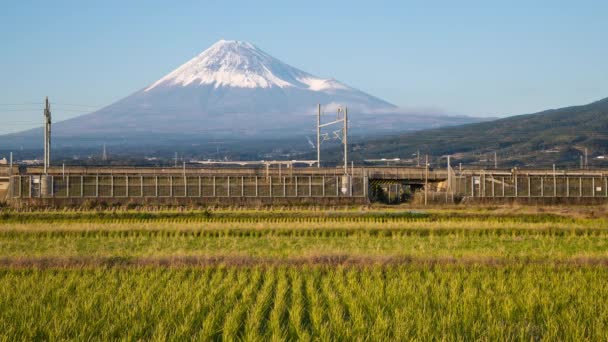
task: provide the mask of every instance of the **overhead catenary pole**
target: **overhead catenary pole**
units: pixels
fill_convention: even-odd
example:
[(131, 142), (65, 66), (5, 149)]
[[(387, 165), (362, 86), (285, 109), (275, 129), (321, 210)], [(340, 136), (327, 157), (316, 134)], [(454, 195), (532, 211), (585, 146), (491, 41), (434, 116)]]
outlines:
[(44, 173), (46, 174), (48, 173), (48, 169), (50, 165), (51, 154), (50, 150), (51, 146), (51, 117), (50, 104), (47, 96), (45, 99), (44, 120), (45, 118), (44, 141)]
[(47, 99), (47, 114), (48, 112), (47, 120), (48, 128), (47, 149), (47, 168), (50, 168), (51, 156), (51, 138), (51, 117), (50, 104), (48, 101), (48, 97)]
[(43, 170), (44, 174), (47, 174), (48, 170), (47, 169), (47, 142), (46, 144), (47, 138), (47, 130), (45, 125), (44, 134), (44, 143), (43, 162)]
[(448, 173), (448, 185), (447, 192), (450, 192), (452, 189), (452, 178), (450, 173), (451, 169), (450, 160), (450, 156), (448, 156), (448, 163), (447, 167)]
[(337, 119), (334, 121), (321, 124), (320, 115), (321, 115), (320, 106), (318, 106), (317, 127), (317, 164), (320, 165), (320, 146), (322, 142), (320, 128), (338, 124), (343, 124), (343, 128), (334, 132), (335, 138), (339, 140), (343, 143), (344, 147), (344, 174), (348, 176), (348, 111), (345, 106), (343, 111), (341, 107), (338, 108), (337, 115)]
[(46, 112), (48, 101), (48, 96), (45, 101), (44, 118), (44, 141), (43, 162), (43, 167), (45, 175), (47, 172), (47, 154), (48, 126), (47, 121), (46, 116), (47, 118), (47, 112)]
[(344, 112), (344, 126), (343, 131), (344, 137), (343, 135), (344, 151), (344, 170), (345, 174), (348, 174), (348, 137), (348, 111), (347, 107), (345, 107)]
[(428, 159), (428, 155), (429, 154), (425, 155), (425, 176), (424, 195), (424, 205), (426, 206), (428, 202), (427, 200), (428, 192), (428, 176), (429, 168)]
[(317, 117), (317, 145), (316, 143), (317, 151), (317, 167), (320, 168), (321, 166), (321, 153), (320, 149), (321, 141), (321, 135), (320, 137), (321, 131), (321, 106), (322, 105), (318, 104)]
[(557, 197), (557, 192), (556, 185), (557, 187), (556, 178), (556, 166), (557, 165), (553, 164), (553, 197)]
[(450, 155), (448, 155), (447, 158), (447, 179), (446, 198), (446, 202), (448, 201), (448, 197), (450, 192), (451, 192), (451, 174)]
[(102, 159), (102, 161), (106, 162), (108, 158), (107, 157), (106, 145), (104, 142), (103, 146)]
[(13, 154), (11, 151), (9, 154), (9, 197), (12, 198), (14, 197), (14, 190), (13, 188), (14, 186), (12, 174), (13, 166)]

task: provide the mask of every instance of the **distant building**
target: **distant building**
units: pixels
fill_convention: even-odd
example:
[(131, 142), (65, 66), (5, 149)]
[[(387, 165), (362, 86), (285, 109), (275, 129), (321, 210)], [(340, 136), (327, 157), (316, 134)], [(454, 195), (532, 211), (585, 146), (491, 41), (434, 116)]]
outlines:
[(0, 160), (0, 165), (7, 165), (8, 163), (7, 159), (5, 157), (1, 159)]
[(37, 165), (42, 164), (43, 161), (41, 160), (36, 159), (32, 159), (30, 160), (23, 160), (19, 163), (26, 165)]

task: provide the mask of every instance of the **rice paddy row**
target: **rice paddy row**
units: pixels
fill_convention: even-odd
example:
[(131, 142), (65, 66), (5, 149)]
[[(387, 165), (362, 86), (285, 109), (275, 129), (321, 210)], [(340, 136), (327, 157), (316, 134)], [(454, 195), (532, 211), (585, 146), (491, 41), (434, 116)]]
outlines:
[[(521, 223), (493, 221), (490, 217), (450, 221), (446, 220), (430, 221), (426, 220), (379, 223), (353, 222), (284, 222), (199, 222), (165, 223), (163, 219), (150, 220), (144, 223), (84, 223), (67, 219), (56, 223), (30, 223), (0, 222), (0, 258), (47, 257), (117, 257), (192, 256), (215, 257), (237, 256), (272, 257), (282, 259), (332, 255), (408, 257), (431, 257), (536, 258), (555, 258), (561, 260), (572, 258), (608, 258), (608, 227), (601, 220), (575, 219), (566, 218), (566, 222), (555, 220)], [(63, 217), (64, 213), (50, 213), (57, 217)], [(262, 211), (261, 216), (269, 214)]]
[(424, 340), (606, 340), (608, 336), (608, 268), (591, 266), (576, 267), (533, 265), (513, 265), (506, 267), (444, 265), (440, 266), (407, 265), (406, 266), (330, 267), (325, 266), (166, 268), (110, 268), (75, 270), (0, 270), (0, 338), (16, 340), (193, 340)]
[(348, 223), (356, 222), (363, 223), (424, 222), (458, 222), (477, 221), (507, 223), (567, 223), (592, 224), (600, 222), (604, 224), (608, 221), (602, 218), (589, 219), (581, 218), (575, 218), (552, 214), (532, 214), (526, 213), (491, 215), (469, 211), (336, 211), (301, 211), (297, 210), (279, 211), (183, 211), (179, 212), (169, 211), (146, 212), (140, 211), (96, 211), (14, 212), (5, 212), (0, 215), (0, 222), (7, 223), (60, 223), (64, 222), (137, 224), (150, 222), (167, 223), (209, 223), (213, 222), (224, 223)]

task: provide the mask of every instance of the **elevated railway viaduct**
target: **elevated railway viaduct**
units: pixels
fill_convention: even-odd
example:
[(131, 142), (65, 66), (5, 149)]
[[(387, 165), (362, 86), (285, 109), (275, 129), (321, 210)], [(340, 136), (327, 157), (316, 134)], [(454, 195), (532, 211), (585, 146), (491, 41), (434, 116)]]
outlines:
[(382, 198), (391, 203), (405, 202), (412, 193), (424, 193), (432, 203), (524, 202), (529, 203), (591, 203), (608, 201), (608, 170), (545, 170), (541, 169), (483, 170), (428, 169), (413, 167), (351, 167), (346, 175), (343, 168), (289, 167), (193, 167), (171, 168), (126, 167), (50, 167), (45, 174), (43, 167), (28, 167), (16, 168), (0, 167), (0, 195), (14, 205), (43, 205), (54, 206), (81, 205), (87, 202), (95, 203), (184, 204), (215, 205), (306, 204), (362, 204)]

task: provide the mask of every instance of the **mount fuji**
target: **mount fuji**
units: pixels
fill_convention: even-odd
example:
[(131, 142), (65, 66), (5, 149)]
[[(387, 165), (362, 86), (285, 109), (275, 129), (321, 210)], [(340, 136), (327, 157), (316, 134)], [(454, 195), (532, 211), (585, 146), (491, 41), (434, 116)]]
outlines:
[[(325, 112), (332, 114), (339, 105), (348, 106), (351, 131), (357, 133), (372, 134), (376, 132), (419, 129), (472, 122), (477, 120), (467, 117), (453, 117), (412, 113), (404, 114), (397, 106), (333, 79), (318, 77), (291, 66), (271, 56), (252, 44), (246, 42), (220, 40), (209, 48), (162, 78), (129, 96), (97, 111), (54, 124), (53, 133), (55, 141), (79, 140), (100, 141), (119, 140), (136, 144), (145, 140), (156, 142), (162, 137), (169, 139), (191, 137), (211, 140), (219, 137), (244, 138), (281, 137), (289, 137), (298, 134), (312, 134), (315, 129), (317, 103), (321, 104)], [(38, 129), (10, 135), (14, 140), (26, 141), (27, 136), (40, 133)]]

